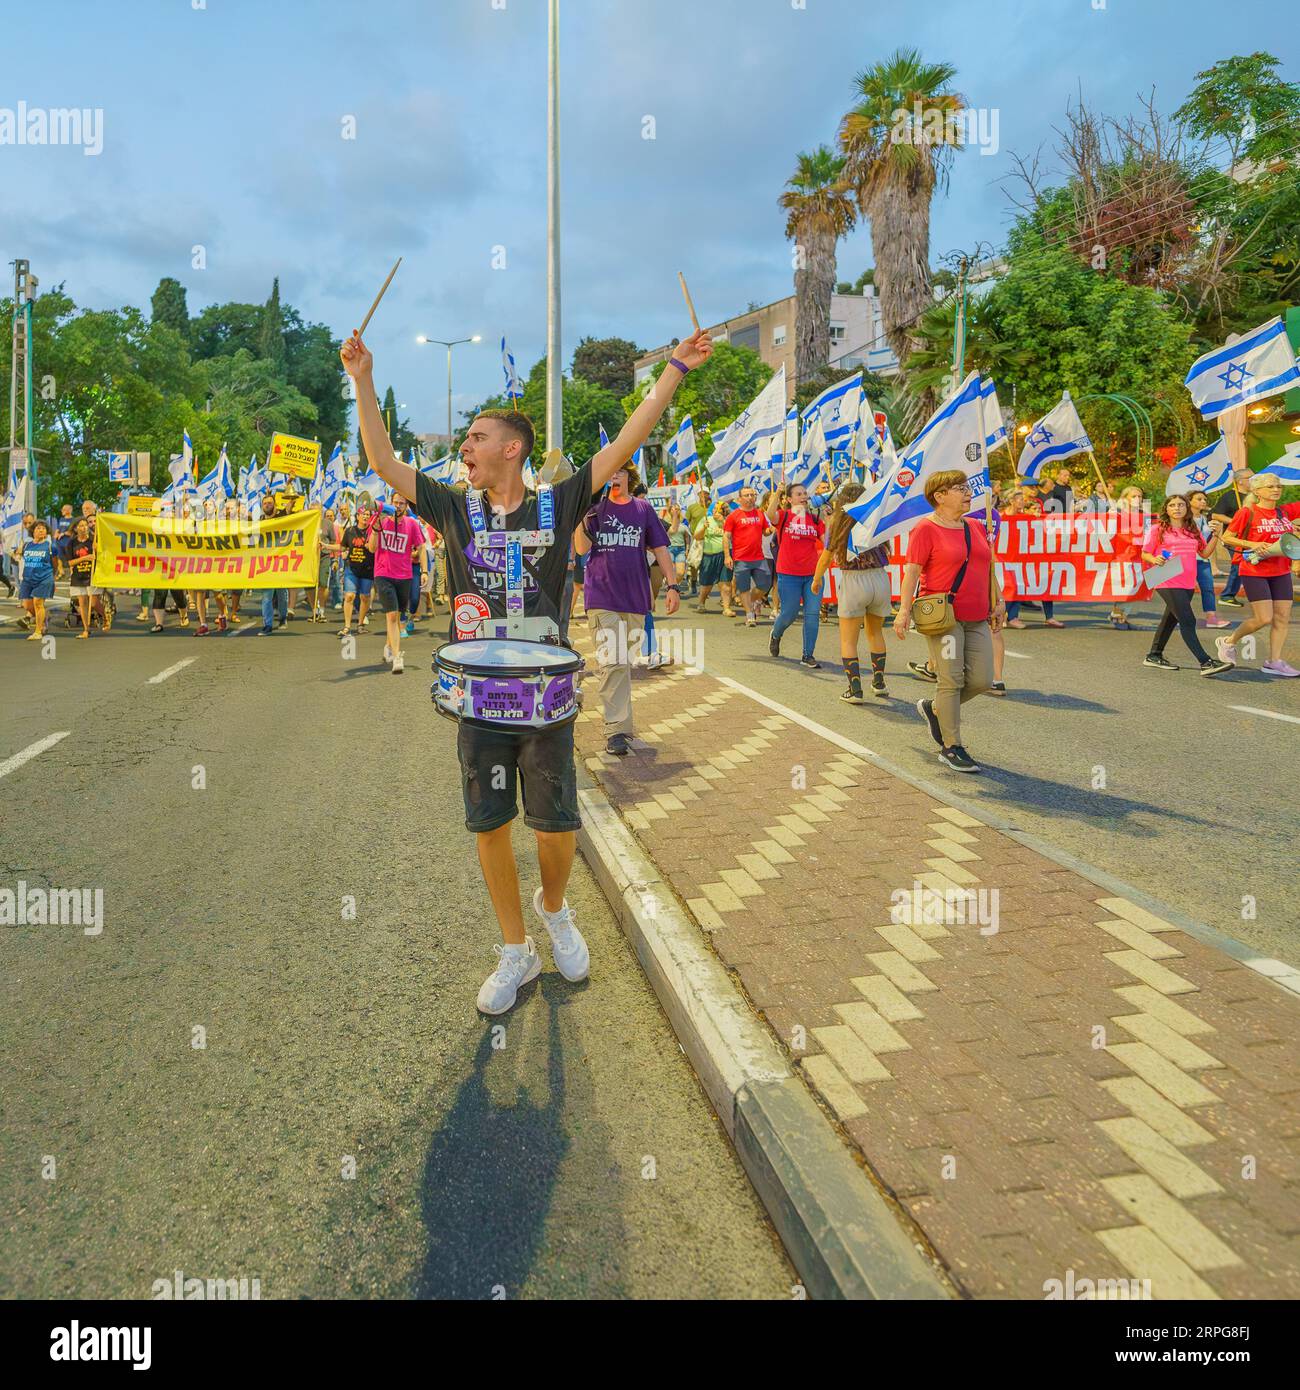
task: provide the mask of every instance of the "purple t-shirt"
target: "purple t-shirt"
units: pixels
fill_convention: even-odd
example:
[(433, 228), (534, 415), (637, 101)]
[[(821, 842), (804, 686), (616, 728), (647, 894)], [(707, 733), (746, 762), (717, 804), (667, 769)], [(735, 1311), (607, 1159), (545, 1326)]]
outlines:
[(425, 541), (420, 523), (408, 512), (400, 519), (384, 516), (378, 529), (378, 546), (375, 556), (374, 576), (397, 580), (410, 580), (412, 571), (412, 557), (417, 547)]
[(586, 561), (584, 598), (587, 608), (618, 612), (644, 614), (650, 610), (652, 597), (646, 551), (668, 545), (667, 531), (649, 503), (641, 497), (616, 505), (605, 498), (586, 513), (586, 529), (593, 542)]

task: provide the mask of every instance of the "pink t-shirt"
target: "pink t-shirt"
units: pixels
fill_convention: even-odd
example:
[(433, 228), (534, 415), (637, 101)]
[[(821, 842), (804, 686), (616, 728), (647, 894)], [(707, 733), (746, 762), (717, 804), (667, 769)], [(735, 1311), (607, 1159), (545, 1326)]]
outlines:
[(412, 573), (412, 557), (418, 547), (424, 543), (424, 536), (418, 521), (408, 513), (402, 519), (384, 516), (378, 528), (378, 546), (375, 556), (374, 576), (396, 580), (410, 580)]
[(1193, 535), (1182, 529), (1166, 529), (1162, 535), (1157, 525), (1152, 525), (1143, 537), (1142, 548), (1147, 554), (1158, 555), (1167, 550), (1171, 557), (1180, 560), (1183, 567), (1181, 573), (1155, 586), (1156, 588), (1193, 589), (1197, 587), (1197, 559), (1205, 544), (1204, 539), (1198, 534)]

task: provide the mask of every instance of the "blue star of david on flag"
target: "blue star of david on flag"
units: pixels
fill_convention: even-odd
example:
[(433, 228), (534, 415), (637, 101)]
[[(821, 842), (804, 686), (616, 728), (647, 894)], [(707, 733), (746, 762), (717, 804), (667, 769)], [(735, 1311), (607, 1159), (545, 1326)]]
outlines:
[(1228, 368), (1222, 373), (1218, 374), (1219, 379), (1224, 382), (1225, 388), (1230, 391), (1239, 390), (1243, 387), (1248, 379), (1253, 378), (1254, 373), (1250, 372), (1242, 362), (1229, 363)]
[(1203, 487), (1208, 480), (1210, 475), (1208, 470), (1202, 467), (1199, 467), (1191, 471), (1191, 480), (1196, 484)]
[(1035, 447), (1053, 442), (1055, 436), (1053, 432), (1040, 424), (1027, 438), (1026, 442), (1027, 446)]

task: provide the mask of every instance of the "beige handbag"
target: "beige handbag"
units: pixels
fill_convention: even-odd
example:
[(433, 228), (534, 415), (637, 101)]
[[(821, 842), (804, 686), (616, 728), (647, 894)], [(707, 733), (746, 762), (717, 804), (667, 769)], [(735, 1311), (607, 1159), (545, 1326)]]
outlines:
[(971, 541), (969, 524), (963, 519), (963, 527), (966, 549), (966, 556), (957, 574), (951, 592), (920, 596), (915, 599), (911, 611), (912, 621), (917, 631), (924, 636), (942, 636), (955, 628), (957, 622), (953, 605), (953, 601), (964, 580), (970, 557)]

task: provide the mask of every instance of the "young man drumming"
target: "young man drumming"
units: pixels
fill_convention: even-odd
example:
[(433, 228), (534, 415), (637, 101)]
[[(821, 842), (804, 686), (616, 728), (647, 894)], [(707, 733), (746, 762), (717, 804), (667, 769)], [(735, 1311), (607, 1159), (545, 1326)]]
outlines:
[[(532, 896), (532, 908), (550, 936), (558, 969), (574, 982), (588, 974), (588, 951), (565, 898), (579, 827), (571, 720), (551, 730), (494, 732), (462, 722), (457, 743), (468, 829), (476, 834), (479, 862), (504, 940), (497, 966), (478, 994), (478, 1008), (486, 1014), (502, 1014), (514, 1005), (519, 988), (540, 974), (541, 963), (533, 938), (525, 932), (510, 823), (518, 813), (516, 782), (523, 781), (525, 823), (535, 832), (542, 883)], [(382, 480), (414, 503), (417, 515), (444, 536), (454, 624), (475, 612), (506, 617), (505, 573), (499, 550), (481, 554), (475, 544), (465, 488), (436, 483), (394, 456), (375, 395), (372, 355), (355, 332), (340, 351), (344, 366), (356, 383), (360, 427), (367, 457)], [(687, 371), (708, 360), (714, 344), (702, 329), (681, 341), (659, 379), (613, 441), (581, 468), (553, 487), (554, 543), (545, 548), (526, 548), (523, 555), (525, 616), (547, 618), (559, 625), (571, 535), (599, 492), (651, 434)], [(480, 494), (494, 530), (540, 530), (537, 494), (525, 490), (521, 467), (534, 448), (534, 432), (526, 415), (493, 409), (476, 417), (460, 449), (470, 490)], [(477, 636), (477, 630), (455, 627), (455, 638)]]

